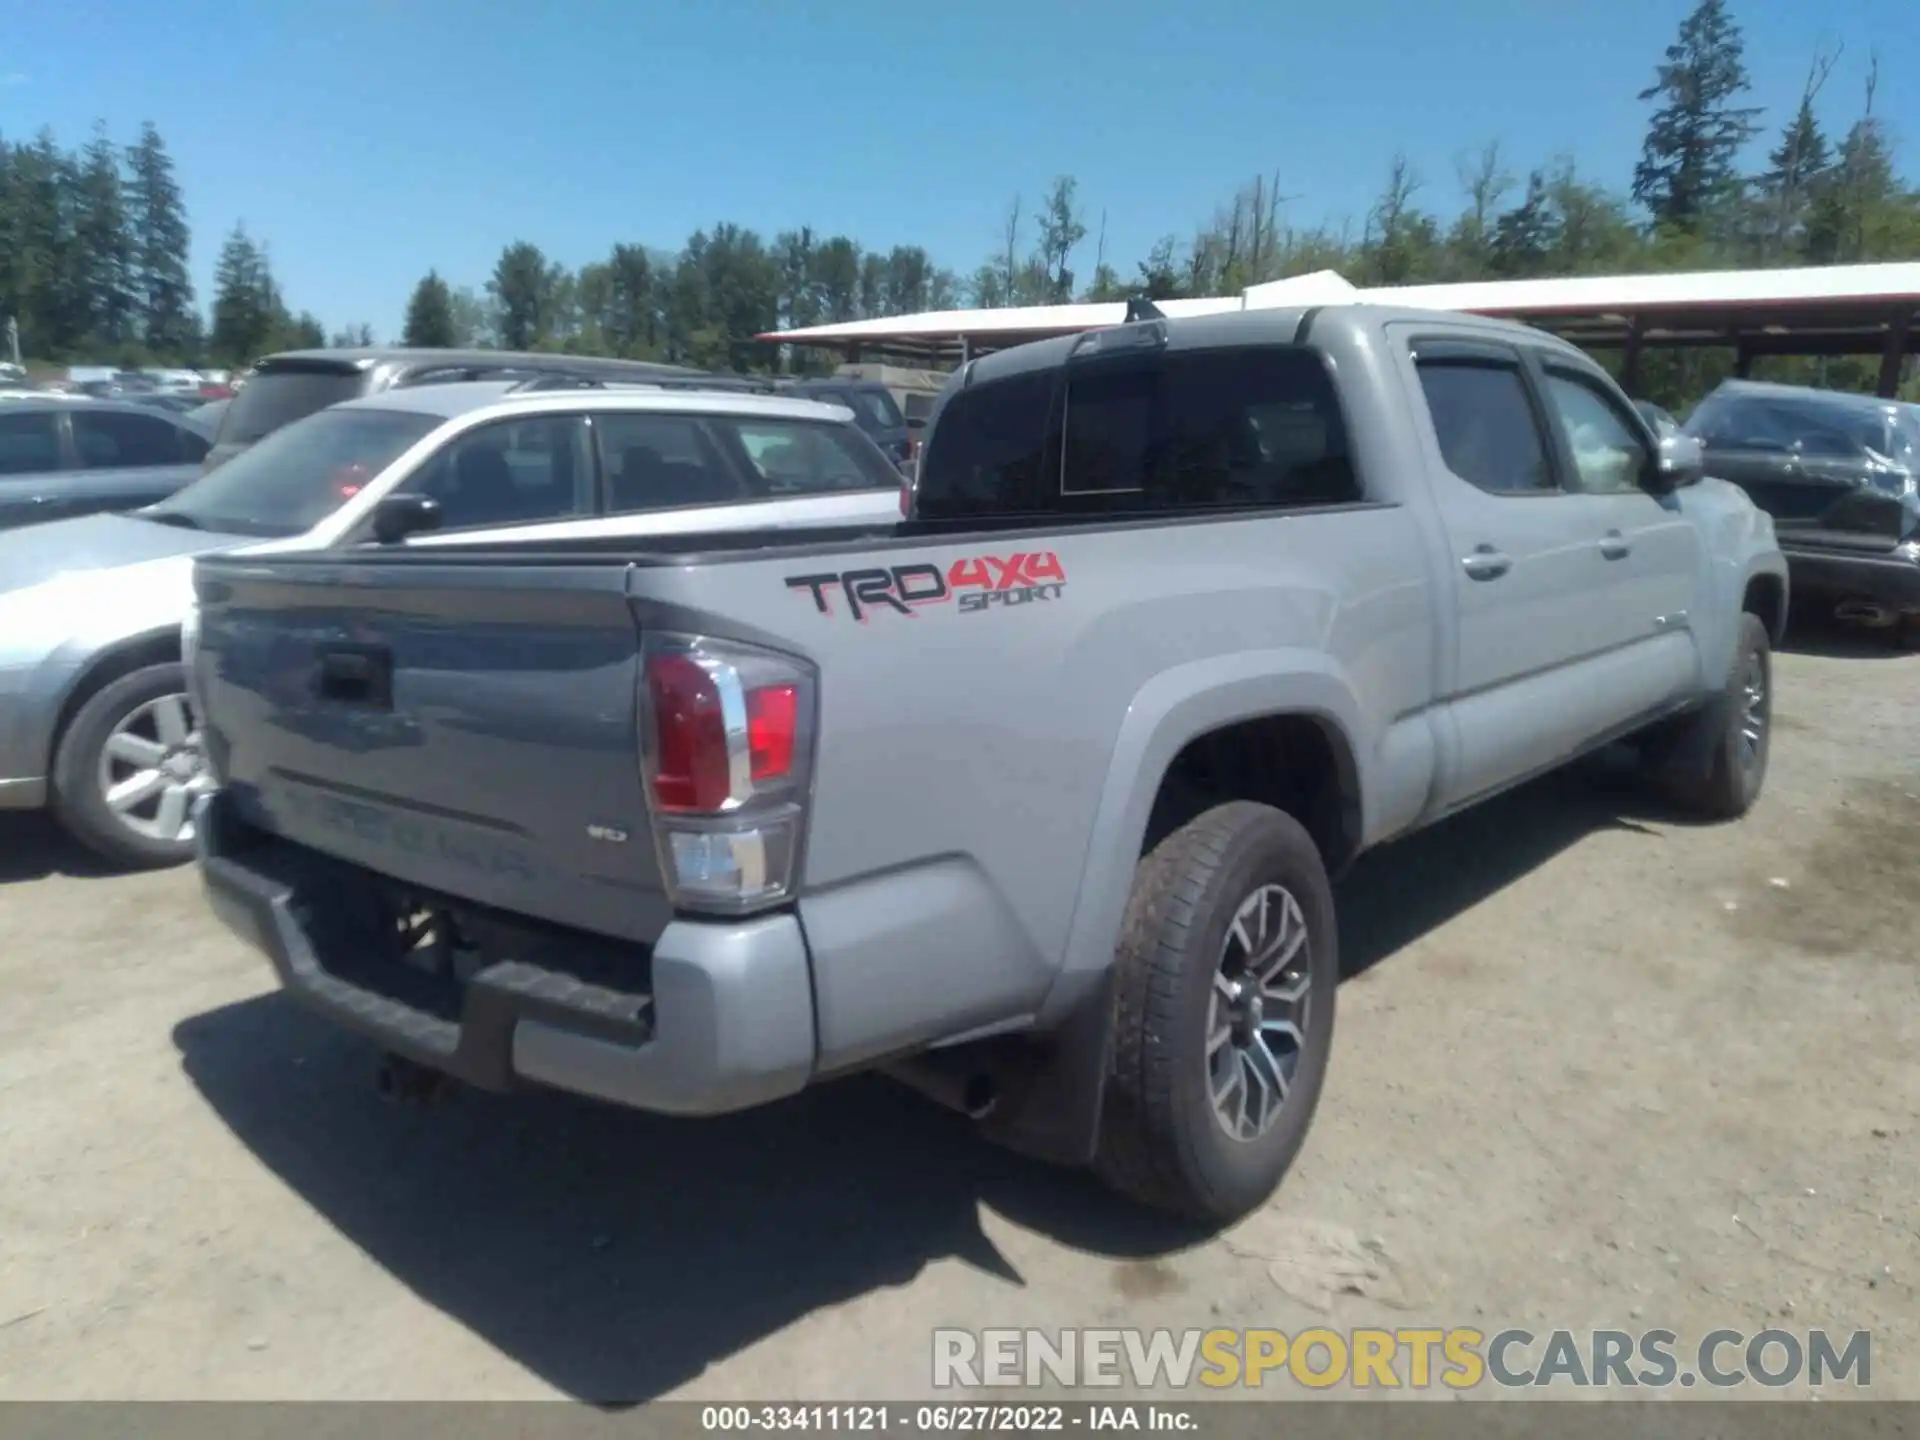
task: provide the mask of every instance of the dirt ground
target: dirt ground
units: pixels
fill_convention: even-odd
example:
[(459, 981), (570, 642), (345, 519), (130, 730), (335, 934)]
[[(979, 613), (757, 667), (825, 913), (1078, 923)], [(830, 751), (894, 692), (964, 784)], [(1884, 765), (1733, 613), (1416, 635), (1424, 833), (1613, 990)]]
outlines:
[(1701, 829), (1585, 775), (1553, 778), (1368, 859), (1341, 889), (1348, 979), (1328, 1090), (1304, 1156), (1269, 1209), (1229, 1236), (1193, 1236), (1131, 1211), (1082, 1177), (1026, 1163), (973, 1141), (962, 1123), (879, 1081), (846, 1081), (760, 1113), (708, 1124), (650, 1119), (560, 1097), (460, 1097), (423, 1111), (377, 1098), (371, 1052), (273, 994), (265, 967), (205, 914), (192, 872), (98, 878), (39, 821), (0, 824), (0, 1398), (913, 1398), (929, 1395), (932, 1326), (1434, 1326), (1673, 1329), (1686, 1346), (1714, 1328), (1871, 1330), (1875, 1394), (1920, 1399), (1920, 659), (1821, 634), (1778, 658), (1778, 714), (1769, 790), (1745, 824)]

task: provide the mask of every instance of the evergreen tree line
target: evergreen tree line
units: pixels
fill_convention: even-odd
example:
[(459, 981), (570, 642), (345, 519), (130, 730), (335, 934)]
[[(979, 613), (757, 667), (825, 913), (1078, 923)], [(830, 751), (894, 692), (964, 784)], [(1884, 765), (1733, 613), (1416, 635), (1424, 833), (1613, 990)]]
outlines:
[[(0, 141), (0, 323), (15, 321), (23, 357), (39, 361), (80, 361), (128, 366), (151, 364), (240, 364), (272, 350), (330, 343), (311, 313), (291, 314), (273, 277), (267, 248), (237, 224), (221, 248), (210, 318), (199, 310), (189, 268), (191, 233), (186, 205), (172, 160), (156, 127), (149, 122), (130, 146), (117, 145), (102, 123), (79, 150), (63, 149), (49, 129), (27, 142)], [(333, 337), (333, 343), (354, 343), (366, 330), (362, 327)]]
[[(1920, 195), (1898, 169), (1891, 132), (1875, 107), (1877, 63), (1867, 58), (1864, 89), (1851, 99), (1829, 95), (1842, 50), (1812, 56), (1803, 88), (1756, 169), (1742, 165), (1769, 122), (1752, 96), (1741, 31), (1725, 0), (1699, 0), (1638, 95), (1650, 110), (1640, 159), (1624, 189), (1586, 174), (1565, 155), (1517, 170), (1497, 142), (1459, 163), (1462, 204), (1450, 218), (1427, 201), (1429, 180), (1396, 156), (1379, 195), (1360, 223), (1298, 227), (1289, 220), (1281, 175), (1254, 177), (1187, 236), (1168, 234), (1130, 264), (1108, 257), (1104, 214), (1089, 211), (1072, 176), (1057, 176), (1034, 204), (1016, 196), (1005, 210), (994, 252), (967, 274), (940, 267), (920, 245), (868, 251), (856, 239), (803, 226), (768, 237), (732, 222), (697, 231), (675, 255), (637, 243), (616, 243), (605, 259), (570, 270), (525, 238), (506, 245), (482, 288), (458, 287), (434, 270), (415, 286), (406, 313), (403, 342), (620, 355), (711, 367), (768, 368), (780, 357), (750, 337), (778, 329), (935, 309), (1234, 293), (1248, 285), (1329, 267), (1359, 286), (1626, 272), (1839, 263), (1920, 256)], [(33, 358), (238, 364), (273, 349), (373, 341), (365, 325), (327, 335), (310, 312), (291, 313), (273, 275), (267, 246), (237, 224), (221, 246), (210, 312), (203, 321), (188, 274), (189, 219), (161, 136), (148, 124), (132, 147), (115, 147), (102, 126), (79, 152), (63, 151), (46, 131), (29, 144), (0, 144), (0, 317), (17, 316), (24, 351)], [(1661, 399), (1710, 380), (1699, 356), (1648, 356), (1647, 393)], [(1867, 384), (1871, 360), (1820, 366), (1827, 383)]]

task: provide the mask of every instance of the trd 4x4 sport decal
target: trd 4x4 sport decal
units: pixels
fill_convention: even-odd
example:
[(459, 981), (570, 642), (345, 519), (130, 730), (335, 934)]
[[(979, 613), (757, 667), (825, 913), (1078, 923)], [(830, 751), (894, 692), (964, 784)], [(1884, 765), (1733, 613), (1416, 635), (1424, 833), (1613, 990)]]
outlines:
[(785, 583), (790, 589), (809, 592), (820, 614), (833, 614), (832, 596), (843, 595), (851, 617), (864, 623), (873, 611), (890, 610), (911, 617), (922, 607), (956, 601), (960, 613), (977, 613), (1061, 597), (1067, 576), (1055, 551), (965, 557), (952, 563), (944, 572), (935, 564), (925, 562), (787, 577)]

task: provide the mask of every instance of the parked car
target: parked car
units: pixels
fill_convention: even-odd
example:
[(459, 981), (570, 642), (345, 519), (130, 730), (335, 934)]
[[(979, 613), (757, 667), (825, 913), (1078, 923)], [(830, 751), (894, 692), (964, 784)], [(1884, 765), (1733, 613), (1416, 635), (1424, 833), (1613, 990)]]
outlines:
[(1711, 472), (1744, 488), (1773, 518), (1793, 572), (1795, 595), (1847, 619), (1881, 626), (1902, 643), (1920, 642), (1920, 408), (1876, 397), (1751, 381), (1727, 381), (1702, 401), (1684, 427), (1702, 443)]
[(110, 510), (126, 510), (160, 501), (198, 477), (213, 434), (201, 421), (138, 404), (43, 395), (13, 397), (0, 406), (0, 530)]
[(785, 392), (843, 407), (851, 412), (862, 429), (903, 470), (911, 465), (917, 444), (914, 433), (889, 387), (876, 381), (832, 377), (784, 381), (781, 387)]
[(700, 1116), (758, 1105), (830, 1076), (883, 1066), (1034, 1153), (1084, 1163), (1145, 1203), (1221, 1222), (1264, 1202), (1302, 1142), (1325, 1075), (1341, 968), (1330, 879), (1363, 852), (1624, 736), (1637, 736), (1673, 791), (1711, 818), (1745, 814), (1767, 773), (1772, 638), (1786, 610), (1786, 569), (1767, 519), (1736, 487), (1702, 478), (1693, 441), (1659, 442), (1605, 373), (1573, 346), (1510, 322), (1342, 305), (1140, 322), (977, 358), (942, 396), (905, 522), (799, 536), (759, 532), (570, 543), (488, 540), (454, 563), (420, 551), (206, 558), (195, 571), (200, 621), (190, 663), (219, 789), (201, 808), (202, 873), (214, 908), (309, 1006), (388, 1050), (390, 1077), (552, 1086), (647, 1110)]
[(1680, 431), (1680, 424), (1671, 412), (1653, 402), (1642, 399), (1633, 401), (1636, 408), (1659, 439), (1664, 440)]
[(156, 390), (151, 392), (131, 393), (124, 396), (130, 403), (174, 413), (191, 415), (207, 406), (208, 402), (201, 398), (196, 390), (189, 392)]
[(604, 358), (507, 351), (377, 348), (285, 352), (261, 359), (235, 387), (207, 466), (210, 470), (281, 427), (331, 405), (396, 388), (492, 379), (515, 380), (539, 375), (566, 374), (594, 380), (671, 383), (717, 388), (733, 382), (685, 367)]
[(191, 856), (189, 802), (205, 782), (180, 662), (181, 626), (190, 613), (192, 556), (236, 547), (361, 549), (385, 541), (441, 548), (473, 544), (511, 525), (543, 543), (735, 528), (836, 524), (898, 515), (898, 474), (840, 410), (801, 401), (744, 394), (663, 390), (543, 391), (499, 381), (387, 390), (339, 405), (284, 427), (156, 507), (42, 526), (0, 540), (0, 809), (49, 806), (72, 835), (117, 865), (174, 864)]

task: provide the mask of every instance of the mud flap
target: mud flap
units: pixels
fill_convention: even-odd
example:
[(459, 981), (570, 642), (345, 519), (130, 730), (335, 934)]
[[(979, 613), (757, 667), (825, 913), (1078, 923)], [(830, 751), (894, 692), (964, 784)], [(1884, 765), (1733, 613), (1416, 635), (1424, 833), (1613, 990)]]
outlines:
[(1072, 1166), (1090, 1165), (1095, 1157), (1106, 1076), (1109, 1069), (1113, 1006), (1111, 971), (1105, 973), (1063, 1022), (1034, 1052), (1017, 1083), (1004, 1086), (1005, 1102), (981, 1123), (982, 1133), (996, 1143), (1036, 1159)]

